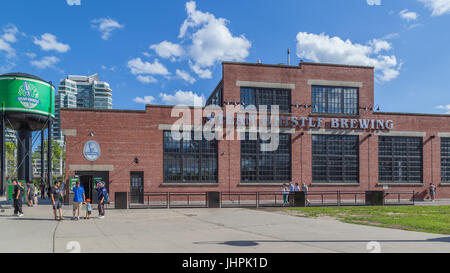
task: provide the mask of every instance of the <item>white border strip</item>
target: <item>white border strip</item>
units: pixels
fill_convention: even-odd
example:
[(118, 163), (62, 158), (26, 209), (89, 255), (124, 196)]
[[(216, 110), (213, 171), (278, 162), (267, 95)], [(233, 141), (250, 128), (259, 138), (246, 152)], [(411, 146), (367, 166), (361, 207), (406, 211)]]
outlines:
[(20, 80), (29, 81), (42, 84), (48, 87), (55, 89), (55, 87), (46, 82), (34, 79), (29, 78), (17, 77), (0, 77), (0, 80), (13, 80), (15, 79)]
[(243, 81), (236, 81), (236, 86), (241, 87), (249, 87), (266, 88), (270, 88), (289, 89), (295, 89), (295, 84), (291, 83), (283, 83), (263, 82)]
[(309, 131), (308, 129), (308, 134), (313, 135), (321, 134), (326, 135), (357, 135), (359, 136), (364, 134), (364, 131), (360, 130), (343, 130), (325, 129), (310, 129)]
[(375, 135), (378, 136), (396, 136), (415, 137), (426, 137), (427, 133), (425, 132), (420, 132), (402, 131), (395, 131), (387, 132), (379, 131), (375, 131)]
[(438, 137), (443, 138), (450, 138), (450, 132), (439, 132), (438, 135)]
[(312, 80), (308, 80), (308, 85), (328, 86), (348, 87), (353, 87), (362, 88), (364, 83), (360, 82), (340, 81), (338, 81), (320, 80), (310, 79)]
[(27, 112), (41, 114), (46, 116), (50, 116), (54, 118), (56, 117), (53, 114), (46, 112), (38, 110), (25, 109), (21, 108), (14, 108), (6, 107), (2, 109), (5, 109), (7, 112), (8, 110), (12, 111), (23, 112)]

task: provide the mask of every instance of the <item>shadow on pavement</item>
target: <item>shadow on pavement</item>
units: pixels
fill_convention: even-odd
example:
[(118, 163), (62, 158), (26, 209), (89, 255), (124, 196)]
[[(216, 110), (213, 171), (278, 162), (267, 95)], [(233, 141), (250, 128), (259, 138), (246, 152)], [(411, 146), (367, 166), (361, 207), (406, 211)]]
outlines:
[[(249, 240), (250, 241), (228, 241), (220, 242), (222, 241), (202, 242), (196, 242), (193, 244), (213, 244), (233, 246), (240, 247), (247, 247), (256, 246), (262, 243), (366, 243), (372, 240), (268, 240), (253, 241)], [(450, 237), (440, 237), (442, 238), (437, 238), (422, 240), (373, 240), (380, 243), (420, 243), (439, 242), (450, 243)]]

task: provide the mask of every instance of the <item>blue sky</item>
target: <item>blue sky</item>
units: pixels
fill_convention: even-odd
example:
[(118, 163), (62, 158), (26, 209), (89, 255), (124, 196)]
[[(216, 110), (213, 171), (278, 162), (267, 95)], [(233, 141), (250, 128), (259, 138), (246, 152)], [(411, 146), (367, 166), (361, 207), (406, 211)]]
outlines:
[(221, 60), (256, 62), (259, 58), (264, 63), (276, 64), (286, 62), (286, 49), (291, 48), (291, 64), (298, 64), (298, 60), (369, 65), (376, 66), (375, 100), (383, 112), (450, 113), (450, 88), (448, 84), (450, 57), (450, 0), (314, 0), (265, 0), (227, 1), (205, 0), (190, 1), (172, 0), (168, 1), (44, 0), (16, 0), (7, 2), (0, 11), (0, 73), (19, 71), (34, 74), (57, 84), (69, 74), (82, 75), (98, 73), (102, 80), (109, 82), (113, 90), (113, 109), (144, 109), (144, 103), (173, 104), (192, 101), (194, 97), (208, 97), (221, 78)]

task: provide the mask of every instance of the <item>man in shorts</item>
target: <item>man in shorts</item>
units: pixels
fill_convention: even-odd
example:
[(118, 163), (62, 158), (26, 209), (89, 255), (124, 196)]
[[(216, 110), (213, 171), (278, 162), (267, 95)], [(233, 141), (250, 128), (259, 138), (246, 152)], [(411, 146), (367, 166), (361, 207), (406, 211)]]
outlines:
[[(74, 194), (73, 205), (73, 216), (72, 220), (79, 220), (80, 215), (80, 211), (82, 206), (85, 202), (85, 191), (83, 187), (81, 186), (79, 181), (77, 181), (75, 186), (74, 186), (72, 190)], [(75, 216), (75, 215), (77, 211), (77, 216)]]
[(33, 204), (35, 193), (35, 188), (31, 181), (28, 181), (27, 184), (27, 196), (28, 206), (31, 207), (33, 206)]
[(14, 179), (13, 178), (12, 183), (14, 187), (13, 193), (14, 209), (14, 215), (17, 216), (21, 217), (23, 216), (22, 205), (22, 201), (24, 189), (21, 186), (17, 181), (18, 180)]
[[(54, 185), (55, 186), (51, 188), (50, 197), (52, 202), (54, 215), (55, 216), (55, 220), (60, 221), (60, 220), (64, 220), (62, 213), (62, 200), (61, 202), (62, 196), (62, 191), (60, 188), (60, 182), (58, 181), (56, 181)], [(59, 212), (59, 218), (57, 215), (57, 209)]]

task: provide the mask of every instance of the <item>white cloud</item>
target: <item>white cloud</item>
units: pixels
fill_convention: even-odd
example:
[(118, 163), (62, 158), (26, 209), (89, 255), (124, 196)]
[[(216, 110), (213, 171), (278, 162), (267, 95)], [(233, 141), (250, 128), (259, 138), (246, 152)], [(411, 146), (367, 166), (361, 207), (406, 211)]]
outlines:
[(130, 60), (128, 63), (128, 68), (131, 69), (131, 73), (135, 75), (140, 74), (151, 74), (162, 75), (166, 75), (170, 74), (166, 68), (156, 59), (153, 63), (147, 62), (143, 62), (141, 58), (137, 58)]
[(38, 45), (40, 46), (42, 50), (47, 51), (54, 50), (60, 53), (64, 53), (70, 50), (70, 46), (69, 45), (58, 42), (55, 40), (57, 39), (55, 35), (48, 33), (44, 33), (46, 34), (41, 35), (41, 39), (34, 37), (34, 44)]
[(338, 37), (331, 37), (322, 33), (318, 35), (304, 32), (300, 32), (297, 36), (297, 57), (304, 58), (317, 62), (323, 62), (330, 63), (354, 65), (373, 66), (376, 72), (376, 79), (380, 81), (391, 81), (397, 77), (402, 66), (397, 62), (397, 58), (393, 55), (385, 55), (379, 54), (383, 51), (391, 50), (391, 45), (385, 41), (375, 39), (364, 45), (353, 43), (349, 40), (345, 41)]
[(79, 5), (77, 6), (81, 5), (81, 0), (66, 0), (66, 3), (71, 6), (75, 5)]
[(408, 11), (408, 9), (405, 9), (401, 11), (400, 10), (399, 14), (402, 19), (408, 22), (417, 20), (419, 16), (416, 12)]
[(377, 39), (374, 39), (368, 43), (373, 47), (373, 51), (376, 55), (377, 54), (381, 51), (388, 51), (392, 49), (392, 47), (390, 43), (384, 40)]
[(194, 71), (197, 75), (198, 76), (202, 79), (208, 79), (212, 78), (212, 72), (208, 69), (203, 69), (198, 65), (197, 64), (193, 65), (192, 62), (189, 62), (189, 65), (192, 71)]
[(191, 91), (186, 91), (178, 90), (174, 95), (170, 95), (168, 94), (162, 93), (159, 95), (163, 103), (167, 105), (175, 105), (196, 106), (203, 106), (206, 100), (205, 96), (196, 94)]
[(95, 19), (91, 21), (92, 25), (90, 26), (95, 29), (102, 33), (102, 39), (104, 40), (108, 40), (111, 36), (113, 31), (117, 29), (121, 29), (125, 26), (121, 24), (114, 20), (110, 18), (98, 18), (100, 19)]
[(424, 4), (425, 6), (426, 7), (432, 11), (432, 16), (438, 16), (446, 14), (450, 14), (450, 0), (417, 0), (420, 2)]
[(16, 36), (19, 32), (17, 27), (13, 24), (10, 23), (3, 27), (3, 30), (4, 34), (0, 37), (5, 41), (11, 43), (15, 43), (17, 40)]
[(448, 105), (442, 105), (435, 107), (438, 109), (446, 111), (446, 114), (450, 114), (450, 104)]
[(143, 97), (137, 97), (133, 99), (134, 102), (144, 104), (153, 104), (155, 102), (155, 98), (152, 96), (145, 96)]
[(177, 69), (176, 71), (176, 75), (182, 79), (192, 84), (195, 83), (196, 80), (187, 72), (182, 70)]
[(16, 36), (19, 32), (17, 27), (13, 24), (9, 23), (2, 28), (3, 32), (3, 33), (0, 37), (0, 51), (2, 51), (6, 52), (6, 56), (8, 59), (16, 56), (16, 52), (14, 48), (10, 45), (13, 43), (17, 42), (17, 40)]
[(30, 61), (31, 65), (36, 67), (40, 69), (44, 69), (47, 68), (52, 67), (61, 60), (58, 58), (54, 56), (47, 56), (45, 57), (44, 57), (40, 60)]
[(37, 56), (35, 55), (37, 54), (30, 52), (24, 54), (31, 59), (33, 59)]
[(172, 43), (167, 41), (163, 41), (162, 43), (156, 44), (150, 46), (150, 49), (153, 49), (157, 54), (159, 56), (163, 58), (167, 58), (178, 57), (182, 56), (184, 54), (184, 50), (182, 46), (181, 45)]
[(381, 0), (366, 0), (368, 5), (373, 6), (373, 5), (377, 5), (377, 6), (381, 5)]
[(216, 65), (219, 61), (241, 61), (248, 57), (251, 44), (244, 35), (237, 36), (233, 36), (227, 26), (228, 20), (221, 18), (216, 18), (214, 15), (207, 12), (202, 12), (196, 9), (196, 3), (192, 1), (185, 4), (188, 17), (184, 22), (180, 29), (179, 39), (188, 38), (191, 40), (192, 44), (187, 47), (187, 51), (190, 58), (193, 62), (193, 67), (197, 68), (194, 72), (200, 72), (206, 68)]
[(138, 75), (136, 79), (142, 83), (147, 84), (152, 83), (156, 83), (157, 81), (154, 77), (150, 76), (146, 76)]

